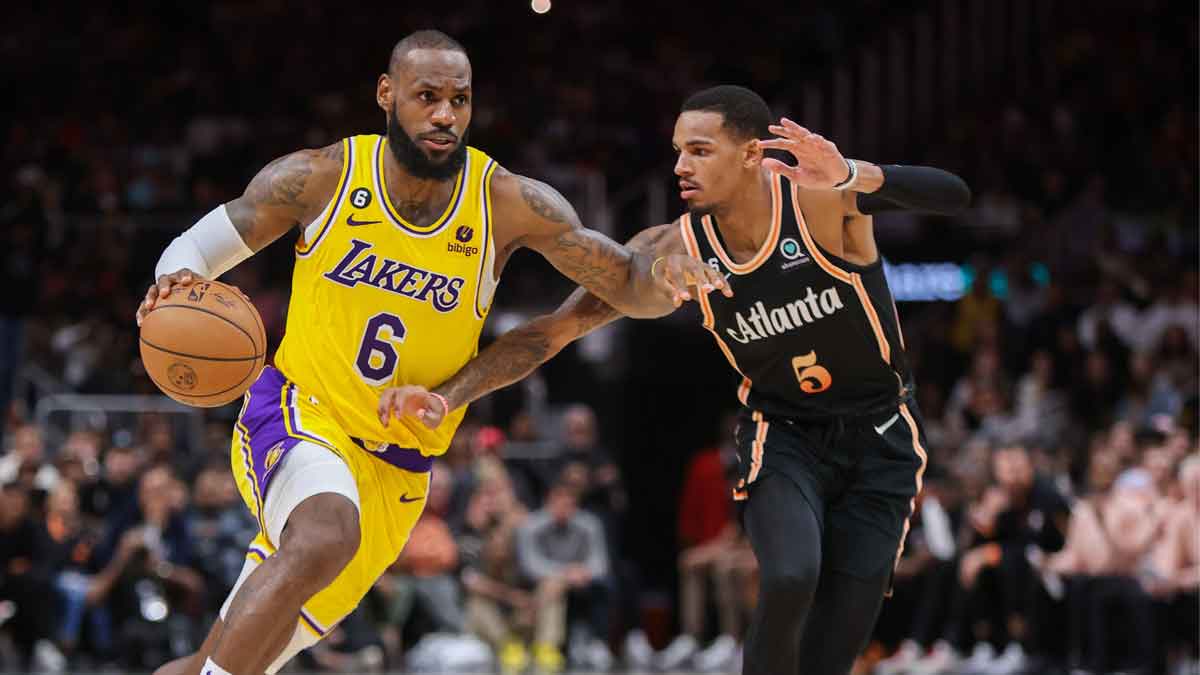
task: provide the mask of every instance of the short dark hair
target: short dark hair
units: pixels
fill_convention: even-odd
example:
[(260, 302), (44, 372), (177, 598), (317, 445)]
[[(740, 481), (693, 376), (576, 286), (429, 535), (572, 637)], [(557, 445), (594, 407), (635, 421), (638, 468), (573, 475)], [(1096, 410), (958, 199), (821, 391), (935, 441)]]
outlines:
[(404, 57), (411, 51), (417, 49), (440, 49), (460, 52), (466, 55), (466, 50), (457, 40), (438, 30), (432, 29), (426, 29), (414, 32), (406, 36), (396, 43), (391, 53), (389, 64), (389, 71), (395, 68)]
[(763, 98), (753, 91), (744, 87), (733, 85), (719, 85), (698, 92), (690, 96), (683, 104), (680, 112), (697, 111), (708, 111), (721, 113), (724, 119), (723, 126), (740, 139), (765, 138), (769, 135), (768, 127), (773, 121), (771, 111)]

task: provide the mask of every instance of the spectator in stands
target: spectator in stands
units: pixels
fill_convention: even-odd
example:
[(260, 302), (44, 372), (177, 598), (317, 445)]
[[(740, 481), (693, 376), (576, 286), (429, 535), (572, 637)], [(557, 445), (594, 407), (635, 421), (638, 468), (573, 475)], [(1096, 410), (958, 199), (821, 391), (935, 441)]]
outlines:
[[(691, 664), (703, 671), (714, 670), (731, 665), (740, 643), (745, 615), (734, 562), (745, 547), (745, 538), (734, 519), (733, 504), (730, 498), (732, 487), (727, 475), (737, 457), (733, 444), (736, 416), (725, 415), (720, 426), (721, 443), (696, 454), (689, 463), (681, 495), (678, 516), (678, 538), (682, 549), (679, 555), (679, 610), (681, 634), (657, 656), (655, 665), (662, 670), (677, 670)], [(710, 600), (716, 605), (719, 633), (709, 647), (701, 651), (702, 643), (706, 638), (706, 618)]]
[(529, 656), (526, 645), (531, 639), (541, 667), (553, 670), (562, 666), (562, 657), (558, 649), (564, 624), (565, 600), (561, 594), (538, 596), (529, 589), (517, 563), (515, 550), (517, 530), (527, 515), (514, 494), (504, 465), (492, 457), (478, 461), (478, 489), (470, 496), (463, 523), (457, 537), (463, 570), (462, 578), (467, 597), (465, 609), (468, 629), (493, 647), (505, 672), (520, 672), (528, 665)]
[[(1129, 470), (1112, 479), (1116, 464), (1110, 456), (1103, 454), (1094, 458), (1091, 493), (1074, 505), (1063, 549), (1046, 560), (1043, 566), (1052, 573), (1066, 577), (1071, 587), (1071, 622), (1073, 630), (1070, 657), (1095, 672), (1110, 672), (1123, 660), (1126, 667), (1149, 668), (1153, 665), (1155, 640), (1151, 599), (1139, 580), (1162, 528), (1162, 519), (1155, 506), (1157, 491), (1147, 472), (1141, 468)], [(1113, 635), (1125, 635), (1129, 654), (1115, 655)]]
[(1111, 335), (1119, 340), (1123, 347), (1128, 348), (1137, 344), (1140, 326), (1138, 314), (1133, 305), (1122, 298), (1120, 288), (1113, 280), (1105, 279), (1097, 288), (1094, 303), (1079, 316), (1078, 332), (1082, 345), (1089, 350), (1105, 348), (1105, 330), (1111, 331)]
[(611, 555), (618, 556), (617, 544), (620, 540), (620, 527), (627, 505), (627, 498), (622, 482), (620, 472), (609, 451), (600, 444), (595, 414), (591, 407), (583, 404), (575, 404), (567, 407), (563, 414), (563, 449), (560, 461), (564, 464), (581, 464), (584, 472), (580, 495), (580, 506), (599, 517), (604, 525)]
[[(1019, 444), (995, 448), (991, 456), (992, 484), (966, 511), (973, 531), (959, 565), (959, 576), (970, 617), (965, 625), (975, 629), (976, 647), (964, 667), (972, 670), (985, 667), (991, 672), (1017, 672), (1028, 666), (1028, 654), (1041, 646), (1035, 642), (1041, 635), (1044, 603), (1041, 586), (1028, 559), (1031, 550), (1049, 553), (1062, 549), (1069, 515), (1069, 505), (1048, 477), (1036, 475), (1028, 450)], [(1003, 653), (997, 657), (995, 647), (1002, 648)]]
[(1148, 590), (1158, 598), (1158, 625), (1164, 628), (1159, 644), (1167, 647), (1161, 651), (1177, 664), (1189, 664), (1193, 671), (1200, 666), (1200, 624), (1196, 610), (1200, 603), (1200, 453), (1194, 453), (1179, 463), (1178, 481), (1182, 497), (1167, 513), (1163, 536), (1155, 548), (1151, 570), (1153, 577), (1152, 582), (1147, 584)]
[(11, 480), (0, 484), (0, 618), (0, 628), (11, 635), (18, 649), (23, 668), (43, 668), (61, 670), (65, 664), (63, 657), (47, 638), (54, 635), (54, 603), (46, 601), (53, 596), (49, 579), (38, 563), (37, 554), (37, 526), (31, 514), (29, 487)]
[(875, 665), (875, 675), (891, 675), (907, 672), (913, 673), (942, 672), (951, 668), (958, 661), (953, 648), (941, 638), (946, 634), (946, 623), (957, 582), (957, 544), (955, 534), (962, 521), (962, 490), (946, 477), (940, 478), (936, 474), (927, 477), (922, 494), (918, 497), (902, 555), (896, 566), (892, 597), (885, 602), (876, 630), (876, 636), (886, 644), (894, 644), (897, 637), (901, 638), (899, 646), (891, 657)]
[[(522, 572), (536, 587), (536, 594), (542, 597), (565, 595), (569, 604), (566, 619), (572, 628), (571, 643), (571, 658), (589, 667), (605, 670), (612, 666), (612, 656), (605, 643), (608, 633), (610, 592), (607, 580), (610, 568), (602, 527), (596, 517), (579, 509), (578, 495), (566, 485), (558, 484), (551, 488), (543, 508), (531, 514), (517, 532), (517, 558)], [(566, 632), (564, 624), (552, 644), (540, 644), (535, 649), (535, 660), (546, 665), (554, 663), (553, 654), (561, 645)]]
[(80, 486), (81, 509), (85, 517), (101, 528), (107, 523), (109, 527), (123, 528), (136, 518), (137, 508), (138, 477), (143, 463), (141, 449), (125, 444), (117, 443), (104, 453), (102, 471), (98, 477)]
[(490, 530), (478, 557), (473, 564), (464, 568), (463, 582), (467, 591), (466, 620), (471, 632), (490, 644), (497, 654), (501, 667), (505, 672), (518, 673), (525, 669), (529, 661), (526, 643), (532, 640), (535, 652), (539, 654), (538, 666), (550, 670), (561, 668), (561, 656), (551, 657), (558, 653), (553, 646), (561, 643), (566, 609), (564, 596), (560, 593), (534, 593), (523, 586), (515, 554), (515, 529), (499, 524)]
[(192, 632), (185, 612), (194, 613), (201, 606), (204, 588), (201, 575), (195, 570), (189, 520), (185, 514), (175, 510), (174, 478), (166, 467), (158, 466), (148, 470), (139, 480), (137, 511), (132, 522), (123, 516), (115, 518), (107, 531), (96, 560), (99, 569), (88, 590), (88, 601), (93, 604), (107, 602), (112, 611), (118, 651), (130, 667), (149, 668), (191, 652), (190, 636)]
[(245, 563), (246, 547), (258, 531), (258, 523), (243, 504), (227, 465), (210, 464), (204, 467), (197, 476), (192, 491), (190, 518), (190, 529), (195, 565), (204, 581), (205, 591), (204, 612), (209, 615), (216, 615), (236, 581)]
[(47, 461), (42, 431), (34, 424), (24, 424), (17, 428), (11, 436), (9, 449), (5, 455), (0, 458), (0, 483), (16, 479), (23, 475), (28, 488), (46, 492), (53, 488), (59, 477), (57, 469)]
[(105, 662), (113, 657), (113, 648), (111, 618), (106, 606), (89, 605), (87, 597), (92, 578), (92, 557), (97, 542), (94, 531), (84, 528), (79, 506), (77, 491), (73, 483), (64, 480), (59, 483), (47, 498), (44, 519), (39, 531), (37, 560), (51, 581), (58, 596), (57, 630), (55, 634), (61, 648), (68, 658), (76, 657), (85, 624), (88, 630), (92, 653)]

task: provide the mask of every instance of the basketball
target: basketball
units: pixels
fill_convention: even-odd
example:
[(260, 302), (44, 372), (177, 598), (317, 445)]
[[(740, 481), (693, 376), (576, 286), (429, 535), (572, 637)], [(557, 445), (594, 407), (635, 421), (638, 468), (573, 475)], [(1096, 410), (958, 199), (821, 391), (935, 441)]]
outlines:
[(254, 306), (232, 287), (215, 281), (201, 281), (190, 286), (174, 288), (168, 297), (160, 299), (144, 319), (140, 329), (140, 352), (147, 374), (166, 396), (185, 404), (200, 407), (216, 407), (230, 402), (241, 396), (257, 378), (265, 363), (266, 340), (264, 324)]

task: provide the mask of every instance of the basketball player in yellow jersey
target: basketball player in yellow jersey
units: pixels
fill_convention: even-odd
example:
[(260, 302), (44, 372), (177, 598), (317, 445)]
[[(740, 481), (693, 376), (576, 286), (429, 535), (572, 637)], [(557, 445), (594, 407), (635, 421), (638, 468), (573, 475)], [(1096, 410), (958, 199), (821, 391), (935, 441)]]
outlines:
[[(526, 246), (539, 252), (560, 271), (625, 314), (640, 317), (662, 316), (686, 300), (727, 284), (705, 264), (678, 254), (649, 259), (582, 227), (573, 209), (551, 186), (506, 171), (484, 153), (464, 145), (472, 111), (470, 63), (461, 45), (442, 33), (422, 30), (399, 41), (377, 86), (377, 102), (387, 116), (387, 136), (354, 136), (320, 150), (294, 152), (268, 165), (250, 183), (243, 196), (215, 209), (173, 242), (163, 253), (137, 319), (174, 287), (216, 277), (293, 228), (300, 228), (286, 333), (274, 362), (248, 391), (233, 435), (232, 464), (243, 497), (260, 523), (261, 532), (250, 547), (243, 573), (199, 652), (161, 667), (158, 674), (246, 675), (275, 672), (298, 651), (315, 643), (347, 615), (399, 554), (423, 508), (432, 457), (444, 452), (465, 410), (449, 411), (444, 398), (430, 393), (402, 410), (378, 412), (381, 391), (407, 384), (431, 388), (448, 378), (474, 356), (500, 271), (515, 248)], [(431, 428), (417, 419), (437, 414), (440, 423)]]

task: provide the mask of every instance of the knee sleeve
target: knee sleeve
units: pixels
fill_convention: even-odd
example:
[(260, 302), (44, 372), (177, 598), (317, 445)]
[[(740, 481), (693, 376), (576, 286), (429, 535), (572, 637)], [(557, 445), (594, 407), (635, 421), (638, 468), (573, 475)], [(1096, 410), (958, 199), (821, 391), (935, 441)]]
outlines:
[(359, 495), (355, 478), (344, 461), (329, 449), (315, 443), (305, 441), (297, 444), (281, 460), (267, 490), (263, 511), (268, 537), (272, 545), (278, 548), (281, 543), (281, 536), (288, 519), (295, 508), (307, 498), (323, 493), (334, 493), (344, 495), (361, 512)]

